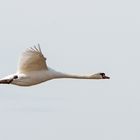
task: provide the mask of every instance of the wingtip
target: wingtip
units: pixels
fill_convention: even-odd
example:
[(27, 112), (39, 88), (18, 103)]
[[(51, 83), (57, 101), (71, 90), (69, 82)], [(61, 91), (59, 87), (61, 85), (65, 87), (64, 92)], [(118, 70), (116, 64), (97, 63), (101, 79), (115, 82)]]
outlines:
[(40, 52), (42, 52), (41, 49), (39, 42), (38, 44), (38, 48)]
[(36, 51), (42, 53), (41, 48), (39, 42), (38, 44), (33, 46), (33, 47), (28, 48), (28, 50)]

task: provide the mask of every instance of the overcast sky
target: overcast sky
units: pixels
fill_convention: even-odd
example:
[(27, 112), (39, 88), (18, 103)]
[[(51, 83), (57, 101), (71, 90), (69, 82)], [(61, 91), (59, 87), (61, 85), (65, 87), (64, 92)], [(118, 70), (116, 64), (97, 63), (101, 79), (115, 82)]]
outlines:
[(81, 74), (100, 72), (105, 72), (112, 79), (103, 81), (89, 80), (75, 80), (69, 79), (54, 80), (32, 87), (26, 88), (10, 85), (0, 85), (0, 139), (5, 140), (80, 140), (140, 140), (140, 90), (139, 86), (140, 80), (140, 66), (139, 62), (140, 58), (140, 2), (137, 0), (119, 0), (115, 1), (109, 0), (73, 0), (69, 1), (63, 0), (27, 0), (21, 1), (17, 0), (7, 1), (0, 0), (0, 6), (0, 77), (2, 77), (15, 72), (20, 54), (27, 48), (40, 43), (43, 52), (47, 59), (47, 63), (50, 67), (63, 72)]

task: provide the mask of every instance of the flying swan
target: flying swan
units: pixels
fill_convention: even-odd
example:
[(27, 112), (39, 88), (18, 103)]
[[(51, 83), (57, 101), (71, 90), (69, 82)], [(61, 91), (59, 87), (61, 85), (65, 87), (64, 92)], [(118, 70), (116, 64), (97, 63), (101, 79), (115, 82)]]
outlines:
[(46, 58), (44, 56), (42, 52), (39, 43), (37, 48), (36, 46), (35, 46), (28, 49), (24, 52), (23, 52), (19, 62), (18, 68), (16, 73), (14, 74), (9, 75), (1, 79), (0, 80), (0, 84), (12, 84), (20, 86), (30, 86), (38, 84), (52, 79), (63, 78), (67, 78), (84, 79), (110, 79), (110, 77), (106, 76), (105, 73), (98, 73), (90, 75), (78, 75), (68, 74), (56, 71), (51, 68), (47, 66), (46, 62)]

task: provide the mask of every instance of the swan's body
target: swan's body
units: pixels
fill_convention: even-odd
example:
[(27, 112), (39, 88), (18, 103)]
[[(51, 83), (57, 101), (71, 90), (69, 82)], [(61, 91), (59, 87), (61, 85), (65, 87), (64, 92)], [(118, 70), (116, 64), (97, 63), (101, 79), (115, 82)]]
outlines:
[(14, 74), (12, 74), (1, 79), (0, 80), (0, 84), (12, 84), (22, 86), (30, 86), (38, 84), (52, 79), (63, 78), (67, 78), (84, 79), (108, 79), (110, 78), (104, 75), (106, 74), (102, 73), (98, 73), (91, 75), (82, 75), (84, 76), (76, 75), (67, 74), (59, 72), (58, 72), (48, 67), (45, 60), (47, 59), (42, 55), (41, 49), (39, 45), (38, 44), (38, 48), (34, 47), (34, 48), (27, 49), (22, 55), (18, 66), (17, 72)]

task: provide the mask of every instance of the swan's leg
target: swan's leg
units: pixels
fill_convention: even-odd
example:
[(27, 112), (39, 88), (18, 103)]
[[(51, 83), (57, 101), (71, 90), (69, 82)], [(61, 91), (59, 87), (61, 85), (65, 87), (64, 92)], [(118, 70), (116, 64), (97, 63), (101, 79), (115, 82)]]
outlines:
[(9, 79), (4, 79), (0, 80), (0, 84), (10, 84), (13, 80), (18, 78), (19, 77), (15, 75), (13, 78)]
[(13, 81), (13, 77), (12, 79), (8, 79), (0, 80), (0, 84), (9, 84)]

